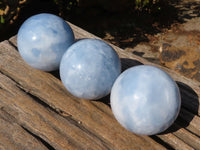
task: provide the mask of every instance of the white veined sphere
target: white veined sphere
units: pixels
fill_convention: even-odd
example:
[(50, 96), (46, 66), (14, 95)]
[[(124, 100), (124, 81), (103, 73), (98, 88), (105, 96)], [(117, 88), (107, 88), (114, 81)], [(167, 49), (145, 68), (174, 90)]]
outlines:
[(121, 74), (116, 80), (112, 88), (111, 93), (111, 107), (115, 117), (121, 125), (130, 131), (137, 134), (146, 135), (153, 135), (162, 132), (172, 125), (172, 124), (178, 116), (181, 104), (181, 99), (179, 89), (177, 85), (171, 77), (166, 73), (162, 70), (156, 67), (148, 65), (140, 65), (128, 69)]
[(71, 45), (64, 55), (61, 61), (60, 68), (60, 76), (63, 83), (67, 90), (73, 95), (77, 97), (90, 100), (99, 99), (109, 94), (113, 84), (115, 80), (121, 72), (121, 63), (118, 55), (113, 48), (103, 41), (95, 39), (83, 39), (78, 41)]
[(71, 44), (73, 44), (74, 40), (74, 35), (72, 30), (70, 26), (61, 18), (55, 15), (46, 13), (42, 13), (33, 16), (27, 19), (21, 26), (18, 32), (17, 37), (17, 43), (19, 52), (22, 57), (28, 64), (34, 68), (45, 71), (51, 71), (59, 69), (60, 62), (62, 57), (64, 53)]

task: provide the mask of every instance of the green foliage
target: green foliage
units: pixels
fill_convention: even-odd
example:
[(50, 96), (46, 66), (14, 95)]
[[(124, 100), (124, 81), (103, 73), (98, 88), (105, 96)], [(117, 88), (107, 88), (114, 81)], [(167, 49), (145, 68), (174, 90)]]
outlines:
[(62, 18), (68, 17), (71, 12), (72, 12), (77, 8), (79, 0), (54, 0), (54, 1), (58, 6), (60, 14), (60, 16), (64, 17)]
[(5, 23), (5, 21), (2, 15), (1, 14), (0, 23), (3, 24)]
[(4, 15), (3, 17), (5, 6), (3, 2), (0, 2), (0, 24), (4, 24), (5, 22)]
[[(134, 10), (137, 10), (143, 12), (145, 11), (149, 13), (154, 12), (159, 12), (161, 9), (162, 8), (161, 5), (164, 6), (163, 4), (169, 3), (167, 2), (171, 0), (132, 0), (132, 4), (129, 5), (135, 6), (131, 8)], [(60, 16), (64, 17), (69, 16), (70, 13), (74, 12), (79, 5), (79, 0), (53, 0), (58, 6), (60, 12)], [(87, 0), (82, 0), (82, 3), (87, 2)], [(99, 1), (101, 0), (98, 0), (96, 3), (99, 4)], [(86, 5), (87, 5), (87, 3), (83, 4)], [(103, 5), (107, 5), (106, 3)], [(92, 2), (94, 3), (96, 2)], [(122, 5), (121, 7), (123, 7)]]
[(0, 1), (0, 23), (1, 27), (7, 24), (11, 24), (14, 23), (18, 16), (20, 9), (23, 5), (29, 1), (30, 0), (2, 0), (4, 1)]
[(135, 0), (135, 4), (137, 9), (143, 8), (147, 6), (149, 4), (149, 0)]
[(162, 7), (167, 5), (170, 1), (171, 0), (134, 0), (135, 2), (135, 9), (138, 10), (142, 11), (146, 11), (150, 13), (154, 12), (158, 12), (161, 11)]

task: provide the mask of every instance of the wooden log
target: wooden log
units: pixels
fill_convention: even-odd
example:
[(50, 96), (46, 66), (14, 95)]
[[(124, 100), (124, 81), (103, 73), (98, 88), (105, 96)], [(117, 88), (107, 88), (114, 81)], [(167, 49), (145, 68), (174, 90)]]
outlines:
[[(182, 96), (184, 106), (193, 111), (195, 110), (195, 113), (199, 113), (197, 114), (200, 115), (200, 107), (199, 109), (200, 101), (200, 82), (187, 78), (180, 74), (174, 71), (162, 66), (155, 64), (152, 63), (143, 58), (138, 56), (131, 53), (126, 52), (122, 49), (112, 44), (108, 43), (109, 44), (116, 50), (120, 57), (122, 62), (122, 66), (123, 70), (124, 70), (130, 67), (140, 64), (153, 65), (162, 69), (168, 73), (177, 83), (180, 88)], [(78, 39), (87, 38), (91, 38), (100, 39), (100, 38), (76, 26), (68, 22), (72, 28), (75, 34), (75, 38)], [(16, 35), (9, 40), (11, 44), (17, 48), (16, 37)], [(189, 96), (190, 97), (185, 97), (185, 96)]]
[(175, 137), (176, 136), (184, 142), (186, 143), (195, 149), (199, 149), (200, 147), (200, 142), (199, 137), (193, 134), (187, 130), (183, 128), (181, 128), (181, 126), (177, 124), (176, 125), (175, 123), (174, 128), (176, 128), (179, 130), (176, 132), (174, 132)]
[[(39, 136), (45, 140), (56, 149), (81, 149), (89, 147), (93, 147), (95, 149), (104, 149), (109, 148), (109, 144), (105, 142), (104, 144), (96, 137), (91, 134), (86, 129), (79, 127), (79, 123), (69, 118), (65, 118), (54, 112), (37, 103), (30, 95), (26, 93), (16, 86), (16, 83), (4, 75), (0, 73), (0, 79), (1, 81), (0, 85), (2, 89), (0, 93), (0, 101), (1, 107), (3, 107), (5, 112), (12, 116), (16, 122), (21, 126), (30, 132)], [(8, 121), (12, 121), (12, 119)]]
[(165, 141), (174, 148), (178, 150), (193, 150), (195, 149), (191, 147), (181, 140), (174, 135), (170, 133), (162, 135), (158, 135), (158, 137)]
[[(65, 89), (60, 80), (56, 78), (51, 74), (34, 69), (24, 63), (19, 54), (6, 40), (0, 44), (0, 81), (1, 79), (0, 88), (0, 103), (1, 107), (7, 108), (7, 113), (14, 117), (18, 124), (33, 134), (44, 140), (49, 145), (55, 149), (85, 149), (89, 148), (96, 149), (139, 149), (143, 148), (148, 149), (165, 149), (164, 147), (147, 136), (139, 136), (131, 133), (120, 126), (114, 118), (109, 107), (106, 105), (99, 104), (102, 109), (97, 109), (98, 102), (94, 105), (95, 102), (89, 102), (91, 101), (77, 99), (70, 95)], [(105, 113), (109, 111), (109, 114)]]
[[(142, 58), (130, 53), (125, 52), (121, 49), (111, 44), (111, 45), (118, 53), (121, 59), (123, 70), (139, 64), (147, 64), (156, 66), (164, 70), (174, 78), (177, 82), (181, 91), (182, 99), (182, 105), (181, 112), (177, 121), (171, 128), (171, 132), (149, 137), (136, 135), (124, 129), (115, 119), (109, 106), (109, 96), (98, 101), (89, 101), (75, 98), (66, 91), (59, 78), (60, 77), (53, 74), (44, 72), (34, 69), (29, 66), (22, 60), (17, 51), (16, 36), (0, 44), (0, 108), (3, 108), (13, 119), (9, 120), (22, 127), (34, 136), (41, 143), (46, 143), (46, 147), (50, 147), (54, 149), (89, 149), (87, 148), (96, 149), (200, 149), (198, 139), (199, 141), (199, 130), (198, 126), (199, 120), (199, 105), (200, 83), (184, 77), (173, 71), (161, 66), (153, 64)], [(99, 38), (71, 24), (70, 24), (74, 32), (77, 39), (84, 38)], [(193, 139), (196, 144), (192, 144), (191, 139)]]
[(5, 112), (3, 107), (1, 107), (0, 112), (0, 148), (1, 150), (16, 149), (33, 149), (37, 147), (37, 148), (42, 150), (46, 150), (48, 149), (47, 147), (43, 145), (43, 143), (35, 138), (25, 130), (19, 125), (16, 123), (12, 122), (13, 119), (6, 111)]
[(182, 119), (180, 124), (186, 124), (182, 126), (184, 126), (190, 131), (194, 133), (198, 136), (200, 136), (200, 126), (199, 128), (200, 121), (200, 117), (196, 115), (195, 116), (190, 112), (186, 110), (182, 109), (182, 112), (181, 110), (179, 115), (181, 119)]

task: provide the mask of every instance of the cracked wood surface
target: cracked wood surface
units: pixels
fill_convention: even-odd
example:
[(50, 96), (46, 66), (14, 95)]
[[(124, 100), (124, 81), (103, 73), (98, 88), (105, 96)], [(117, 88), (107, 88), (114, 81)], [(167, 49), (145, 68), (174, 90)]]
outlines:
[[(200, 120), (199, 116), (200, 112), (199, 107), (200, 83), (184, 77), (169, 69), (153, 64), (142, 58), (126, 52), (116, 46), (111, 45), (118, 53), (121, 59), (123, 70), (135, 65), (142, 64), (149, 64), (159, 67), (164, 70), (176, 80), (181, 92), (182, 104), (180, 115), (174, 124), (165, 132), (161, 134), (152, 136), (142, 136), (136, 135), (124, 129), (115, 119), (109, 106), (109, 96), (97, 101), (89, 101), (76, 98), (69, 94), (62, 84), (59, 78), (58, 72), (53, 72), (49, 73), (33, 69), (24, 62), (17, 51), (16, 36), (10, 39), (0, 43), (0, 149), (54, 149), (58, 150), (67, 149), (151, 149), (200, 149), (200, 126), (199, 128)], [(71, 24), (70, 24), (75, 34), (76, 39), (85, 38), (99, 38)]]

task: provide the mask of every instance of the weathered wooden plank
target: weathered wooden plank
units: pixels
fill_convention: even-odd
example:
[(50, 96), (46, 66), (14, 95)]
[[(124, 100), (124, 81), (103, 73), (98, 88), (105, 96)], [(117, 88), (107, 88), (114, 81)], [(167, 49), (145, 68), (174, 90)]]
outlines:
[(200, 141), (199, 137), (198, 137), (190, 132), (183, 128), (177, 124), (176, 125), (175, 123), (174, 128), (176, 128), (179, 130), (176, 132), (174, 132), (175, 137), (176, 136), (183, 141), (195, 149), (200, 149)]
[[(107, 105), (103, 105), (98, 102), (92, 102), (75, 98), (66, 91), (60, 80), (56, 78), (51, 74), (34, 69), (24, 63), (19, 54), (7, 41), (0, 43), (0, 70), (2, 83), (0, 83), (1, 91), (0, 104), (5, 107), (10, 105), (9, 113), (17, 119), (19, 124), (32, 133), (35, 134), (56, 149), (77, 148), (77, 149), (82, 148), (103, 149), (139, 149), (143, 148), (148, 149), (163, 149), (165, 148), (147, 136), (141, 136), (135, 135), (126, 130), (117, 123), (112, 114), (110, 109)], [(96, 109), (98, 105), (100, 109)]]
[[(159, 66), (161, 65), (154, 64), (141, 57), (138, 56), (124, 51), (120, 48), (114, 45), (109, 43), (117, 52), (121, 58), (122, 64), (123, 69), (126, 69), (132, 66), (134, 66), (140, 64), (144, 64), (153, 65), (158, 67), (166, 71), (178, 84), (180, 88), (182, 96), (183, 101), (182, 104), (184, 104), (184, 108), (185, 107), (194, 113), (200, 115), (200, 106), (199, 108), (200, 102), (200, 83), (191, 79), (185, 77), (176, 72), (165, 67)], [(75, 38), (77, 39), (86, 38), (95, 38), (100, 39), (100, 38), (76, 26), (70, 23), (69, 23), (73, 30), (75, 34)], [(9, 40), (13, 46), (17, 47), (16, 38), (18, 37), (14, 36)]]
[[(163, 67), (157, 64), (152, 63), (143, 58), (128, 52), (122, 51), (124, 50), (112, 44), (108, 43), (109, 44), (116, 50), (120, 57), (122, 61), (123, 68), (126, 69), (130, 67), (135, 65), (142, 64), (153, 65), (162, 69), (166, 71), (174, 80), (178, 82), (178, 84), (182, 87), (183, 91), (185, 88), (185, 93), (191, 96), (193, 98), (191, 99), (196, 99), (195, 102), (192, 102), (193, 103), (195, 103), (195, 108), (198, 104), (199, 111), (198, 109), (198, 115), (200, 115), (200, 107), (199, 109), (200, 101), (200, 82), (187, 78), (176, 72), (165, 67)], [(87, 38), (93, 38), (100, 39), (100, 38), (78, 27), (68, 22), (72, 28), (74, 32), (75, 36), (76, 39)], [(14, 36), (9, 41), (16, 47), (17, 47), (16, 38), (18, 37)], [(188, 101), (185, 101), (188, 105), (191, 104), (191, 101), (190, 102), (188, 98)], [(192, 90), (195, 92), (191, 93), (191, 91)], [(193, 106), (190, 108), (193, 109)], [(189, 89), (191, 90), (188, 90)]]
[[(25, 91), (30, 95), (35, 96), (40, 102), (45, 104), (49, 108), (53, 109), (62, 116), (71, 118), (80, 125), (79, 128), (83, 128), (83, 127), (101, 139), (103, 137), (102, 143), (109, 143), (114, 148), (119, 149), (128, 148), (126, 149), (137, 148), (162, 149), (163, 147), (147, 136), (138, 136), (131, 133), (122, 128), (115, 120), (109, 107), (105, 104), (99, 101), (86, 101), (75, 98), (66, 91), (58, 79), (54, 78), (51, 74), (39, 71), (29, 67), (23, 61), (17, 52), (13, 52), (13, 46), (16, 47), (16, 36), (9, 40), (10, 44), (6, 41), (0, 44), (5, 49), (0, 51), (0, 72), (1, 72), (16, 82), (18, 87)], [(151, 63), (144, 59), (133, 54), (125, 52), (121, 49), (111, 44), (111, 45), (118, 53), (121, 59), (123, 69), (125, 69), (138, 64), (150, 64), (159, 67), (164, 70), (176, 80), (181, 90), (182, 100), (182, 107), (177, 124), (178, 128), (174, 127), (176, 131), (157, 136), (165, 143), (176, 149), (190, 149), (199, 148), (198, 137), (193, 134), (199, 135), (199, 130), (198, 125), (199, 121), (199, 109), (200, 83), (184, 77), (173, 71), (155, 64)], [(71, 24), (70, 24), (74, 31), (76, 39), (85, 38), (99, 38)], [(195, 144), (192, 145), (189, 138), (194, 139)], [(33, 126), (29, 130), (36, 134)], [(110, 98), (105, 98), (104, 101), (108, 102)], [(189, 113), (188, 117), (184, 116)], [(187, 130), (183, 129), (184, 126)], [(47, 139), (44, 140), (49, 142)], [(41, 138), (43, 138), (39, 133)]]
[(162, 135), (159, 135), (157, 136), (166, 142), (170, 145), (175, 149), (180, 150), (193, 150), (195, 149), (191, 147), (178, 138), (174, 135), (170, 133)]
[(196, 115), (195, 116), (190, 112), (183, 109), (182, 110), (184, 111), (180, 111), (180, 114), (179, 115), (182, 119), (186, 125), (186, 128), (197, 135), (200, 136), (200, 125), (199, 127), (200, 121), (200, 117)]
[[(18, 124), (34, 134), (41, 137), (56, 149), (82, 149), (86, 148), (91, 147), (95, 149), (112, 149), (107, 142), (104, 143), (100, 140), (99, 140), (97, 136), (94, 136), (85, 130), (79, 127), (79, 123), (69, 118), (64, 118), (58, 114), (50, 110), (39, 104), (29, 95), (16, 86), (16, 83), (2, 74), (0, 74), (0, 82), (1, 80), (0, 87), (1, 87), (0, 94), (0, 102), (1, 108), (3, 107), (4, 111), (12, 117), (9, 121), (14, 121)], [(18, 128), (16, 128), (16, 132), (19, 132)], [(17, 137), (14, 136), (16, 141)], [(2, 128), (2, 123), (1, 126)]]
[[(182, 105), (194, 114), (196, 114), (200, 115), (199, 100), (200, 102), (200, 83), (192, 80), (181, 75), (174, 71), (150, 62), (145, 59), (142, 58), (131, 53), (126, 52), (119, 48), (114, 45), (110, 44), (111, 46), (115, 48), (115, 49), (118, 53), (121, 59), (123, 68), (126, 69), (132, 66), (140, 64), (147, 64), (156, 66), (164, 70), (173, 77), (175, 81), (176, 80), (179, 87), (180, 87), (182, 98)], [(75, 34), (75, 36), (77, 39), (84, 38), (99, 38), (94, 35), (72, 24), (70, 24)], [(13, 45), (17, 46), (16, 43), (16, 36), (10, 39)]]
[(16, 123), (10, 121), (15, 118), (9, 118), (13, 116), (11, 116), (4, 111), (4, 107), (1, 107), (0, 110), (0, 149), (3, 150), (14, 150), (21, 149), (34, 150), (36, 147), (41, 150), (45, 150), (49, 149), (38, 140), (28, 133), (20, 126)]

